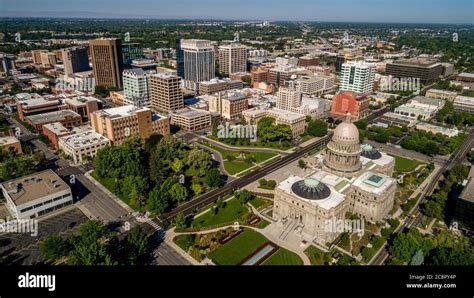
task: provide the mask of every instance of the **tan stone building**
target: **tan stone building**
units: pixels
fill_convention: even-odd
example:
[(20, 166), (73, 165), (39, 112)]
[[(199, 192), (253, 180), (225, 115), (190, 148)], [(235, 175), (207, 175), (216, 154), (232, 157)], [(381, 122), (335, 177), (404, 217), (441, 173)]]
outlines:
[(89, 48), (93, 69), (96, 86), (111, 87), (122, 88), (122, 80), (123, 64), (122, 47), (120, 39), (114, 38), (102, 38), (89, 41)]
[(232, 91), (234, 92), (225, 92), (209, 96), (208, 98), (209, 106), (209, 111), (217, 113), (226, 119), (232, 120), (237, 119), (241, 116), (243, 111), (249, 108), (247, 96), (244, 92)]
[(239, 72), (245, 72), (247, 68), (247, 46), (240, 44), (230, 44), (224, 45), (219, 47), (219, 58), (218, 56), (219, 68), (221, 74), (228, 75)]
[(149, 76), (149, 95), (151, 104), (151, 108), (156, 111), (167, 112), (171, 112), (180, 109), (184, 108), (183, 93), (181, 87), (181, 78), (177, 76), (173, 75), (163, 74), (156, 74)]
[(179, 127), (185, 131), (194, 131), (202, 129), (211, 126), (212, 122), (212, 116), (210, 112), (198, 109), (194, 109), (188, 107), (178, 110), (174, 111), (171, 116), (171, 123)]
[(137, 108), (132, 105), (128, 105), (119, 107), (96, 111), (91, 114), (91, 123), (94, 130), (98, 133), (109, 139), (113, 145), (120, 144), (128, 137), (132, 135), (138, 135), (144, 140), (148, 138), (152, 133), (157, 133), (165, 136), (170, 134), (170, 124), (169, 117), (162, 116), (154, 113), (148, 108)]
[(346, 223), (346, 212), (351, 212), (368, 222), (377, 222), (387, 217), (393, 206), (396, 187), (396, 180), (391, 177), (393, 170), (394, 158), (382, 153), (367, 145), (361, 146), (359, 142), (359, 136), (357, 128), (351, 123), (347, 121), (342, 123), (337, 127), (325, 153), (316, 157), (318, 170), (306, 177), (291, 176), (279, 184), (275, 191), (273, 217), (283, 231), (293, 232), (302, 240), (318, 243), (324, 245), (333, 241), (342, 231), (335, 228), (340, 221)]
[(266, 109), (254, 108), (242, 111), (242, 115), (246, 123), (252, 125), (257, 124), (259, 120), (265, 117), (270, 117), (275, 119), (275, 124), (285, 124), (289, 126), (292, 132), (292, 138), (302, 135), (306, 127), (305, 115), (300, 114), (275, 108)]

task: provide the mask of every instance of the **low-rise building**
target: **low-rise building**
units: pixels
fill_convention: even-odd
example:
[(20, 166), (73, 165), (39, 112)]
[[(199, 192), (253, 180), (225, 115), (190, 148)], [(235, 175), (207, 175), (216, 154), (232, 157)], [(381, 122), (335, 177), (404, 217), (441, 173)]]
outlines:
[(203, 95), (206, 94), (212, 94), (228, 90), (235, 89), (242, 89), (243, 87), (243, 82), (239, 80), (222, 79), (218, 79), (216, 78), (209, 81), (204, 81), (199, 83), (199, 94)]
[(82, 163), (86, 161), (90, 160), (94, 158), (98, 150), (110, 144), (110, 140), (98, 133), (92, 130), (87, 130), (79, 133), (61, 137), (59, 139), (59, 148), (64, 151), (67, 155), (71, 156), (75, 164)]
[(458, 96), (457, 92), (445, 90), (432, 89), (428, 89), (430, 90), (427, 90), (425, 96), (428, 97), (439, 99), (442, 99), (452, 101)]
[(208, 97), (209, 107), (209, 111), (217, 113), (224, 118), (229, 120), (238, 119), (241, 115), (243, 111), (248, 109), (248, 104), (247, 95), (243, 92), (235, 90), (234, 91), (226, 92), (219, 93)]
[(26, 117), (26, 122), (30, 124), (36, 131), (41, 133), (43, 125), (56, 122), (60, 122), (64, 126), (68, 127), (77, 126), (81, 125), (83, 123), (81, 115), (73, 111), (69, 110), (58, 110), (60, 111), (48, 112), (50, 113), (39, 114), (33, 115)]
[(203, 129), (212, 125), (212, 116), (210, 112), (202, 110), (186, 107), (181, 109), (174, 111), (171, 116), (171, 123), (179, 127), (185, 131), (194, 131), (198, 130)]
[(464, 72), (459, 74), (458, 74), (456, 78), (457, 81), (474, 82), (474, 73), (468, 73)]
[(418, 130), (421, 130), (429, 132), (435, 134), (439, 133), (448, 137), (453, 137), (457, 136), (460, 132), (456, 127), (452, 128), (450, 128), (439, 126), (433, 125), (429, 123), (424, 122), (420, 122), (414, 127)]
[(69, 205), (73, 204), (73, 198), (71, 188), (55, 173), (49, 169), (44, 171), (4, 182), (0, 184), (4, 196), (6, 200), (6, 205), (12, 216), (18, 219), (31, 219), (45, 215)]
[(461, 96), (457, 96), (454, 101), (453, 104), (454, 110), (458, 112), (466, 112), (470, 114), (474, 114), (474, 99), (473, 97)]
[(335, 116), (346, 117), (349, 113), (354, 119), (359, 119), (365, 116), (369, 110), (369, 105), (370, 99), (366, 96), (362, 96), (350, 91), (346, 91), (335, 95), (332, 99), (331, 113)]
[(375, 125), (387, 127), (390, 125), (393, 125), (401, 127), (404, 126), (410, 127), (414, 127), (418, 121), (416, 118), (391, 112), (387, 112), (377, 119)]
[(51, 123), (43, 125), (43, 135), (44, 135), (50, 140), (51, 144), (51, 145), (55, 150), (59, 149), (59, 138), (65, 136), (73, 134), (73, 133), (69, 128), (65, 127), (62, 123), (58, 122), (53, 122), (55, 123)]
[(438, 111), (445, 105), (445, 100), (441, 99), (436, 99), (428, 97), (422, 96), (417, 96), (404, 104), (395, 108), (394, 113), (407, 116), (421, 120), (428, 120), (435, 116)]
[(17, 108), (19, 119), (22, 121), (26, 121), (27, 116), (45, 113), (56, 111), (66, 108), (65, 106), (61, 104), (60, 100), (53, 98), (49, 99), (45, 99), (44, 97), (37, 94), (25, 95), (21, 94), (17, 94)]
[(98, 133), (109, 139), (113, 145), (120, 144), (128, 137), (132, 135), (137, 135), (144, 140), (154, 133), (160, 134), (166, 136), (170, 134), (170, 118), (152, 112), (149, 108), (138, 108), (132, 105), (118, 107), (109, 109), (99, 110), (91, 114), (91, 123), (94, 130)]
[(303, 76), (297, 79), (296, 82), (299, 83), (302, 94), (311, 96), (314, 95), (321, 96), (324, 92), (333, 88), (335, 79), (334, 76), (315, 75), (317, 76)]
[(0, 150), (13, 150), (20, 154), (22, 153), (22, 148), (21, 143), (16, 137), (10, 136), (3, 136), (5, 137), (0, 137)]
[(69, 109), (79, 114), (82, 118), (84, 122), (85, 122), (89, 121), (90, 115), (93, 112), (98, 110), (99, 108), (97, 99), (91, 96), (78, 96), (80, 97), (76, 97), (65, 99), (65, 103)]
[(261, 118), (266, 117), (270, 117), (275, 119), (275, 124), (284, 124), (289, 126), (292, 132), (293, 139), (294, 138), (303, 134), (306, 127), (305, 119), (305, 115), (283, 110), (275, 108), (264, 109), (256, 108), (252, 108), (242, 112), (242, 115), (246, 123), (253, 125), (256, 125)]

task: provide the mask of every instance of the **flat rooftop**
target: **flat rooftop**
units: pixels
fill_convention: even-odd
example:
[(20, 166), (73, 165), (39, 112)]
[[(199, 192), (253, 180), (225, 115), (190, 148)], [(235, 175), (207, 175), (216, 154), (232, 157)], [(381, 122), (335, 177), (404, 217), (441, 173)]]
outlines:
[(394, 179), (385, 175), (368, 171), (361, 175), (353, 182), (353, 186), (355, 186), (369, 193), (380, 194), (386, 191), (395, 181)]
[(468, 105), (474, 105), (474, 97), (462, 96), (457, 96), (454, 101), (456, 103)]
[(438, 62), (426, 59), (427, 58), (411, 58), (409, 59), (401, 59), (395, 60), (390, 64), (398, 65), (402, 65), (418, 67), (430, 68), (435, 66), (440, 65)]
[(99, 101), (95, 98), (91, 96), (79, 96), (77, 97), (69, 98), (65, 100), (66, 103), (78, 107), (85, 106), (87, 102), (95, 102)]
[(464, 72), (457, 75), (459, 76), (473, 78), (474, 78), (474, 73), (468, 73)]
[(96, 112), (111, 118), (120, 117), (125, 117), (132, 116), (135, 112), (149, 110), (151, 109), (146, 108), (138, 108), (133, 105), (124, 105), (126, 106), (121, 106), (113, 108), (100, 110)]
[(0, 137), (0, 147), (14, 144), (19, 142), (19, 141), (16, 137), (10, 136), (6, 136), (4, 137)]
[(68, 117), (76, 117), (81, 118), (81, 116), (77, 113), (73, 111), (69, 110), (61, 110), (57, 111), (34, 115), (27, 116), (28, 119), (34, 124), (44, 124), (54, 122), (59, 122), (67, 118)]
[(52, 122), (54, 123), (50, 123), (43, 125), (43, 129), (45, 129), (45, 128), (50, 131), (59, 136), (62, 135), (71, 133), (71, 131), (60, 123), (61, 122)]
[(185, 108), (180, 109), (175, 111), (173, 114), (173, 115), (177, 115), (188, 118), (196, 118), (211, 114), (208, 111), (193, 109), (185, 107)]
[(71, 189), (56, 173), (49, 169), (44, 171), (4, 182), (0, 184), (8, 193), (16, 206), (22, 205), (35, 200), (63, 191)]
[(95, 144), (110, 143), (109, 139), (99, 134), (92, 130), (90, 130), (79, 133), (68, 136), (61, 137), (61, 140), (65, 143), (70, 147), (74, 149), (79, 149), (83, 148), (88, 147)]

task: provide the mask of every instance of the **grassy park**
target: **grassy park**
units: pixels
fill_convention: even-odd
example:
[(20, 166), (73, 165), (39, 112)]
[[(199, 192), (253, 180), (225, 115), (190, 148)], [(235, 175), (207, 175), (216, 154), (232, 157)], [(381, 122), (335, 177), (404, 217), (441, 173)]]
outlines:
[(227, 172), (232, 175), (236, 174), (251, 168), (254, 164), (263, 162), (277, 155), (269, 152), (245, 152), (242, 156), (242, 152), (223, 149), (219, 147), (215, 146), (211, 144), (205, 144), (204, 146), (219, 152), (224, 160), (224, 167)]
[(418, 165), (422, 164), (422, 162), (416, 160), (410, 159), (405, 158), (400, 156), (395, 156), (395, 171), (398, 172), (410, 172), (414, 170)]
[(259, 233), (252, 230), (246, 230), (234, 238), (212, 253), (211, 252), (210, 257), (215, 264), (222, 265), (237, 265), (249, 255), (253, 253), (256, 249), (268, 241), (263, 235)]

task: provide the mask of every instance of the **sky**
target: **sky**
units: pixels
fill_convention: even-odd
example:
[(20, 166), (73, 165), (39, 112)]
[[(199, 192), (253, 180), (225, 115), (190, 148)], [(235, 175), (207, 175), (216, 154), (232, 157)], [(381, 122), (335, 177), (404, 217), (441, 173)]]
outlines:
[(474, 24), (474, 0), (0, 0), (0, 17), (45, 17), (100, 18), (139, 18), (162, 19), (210, 19), (233, 20), (305, 21), (368, 22), (434, 23)]

